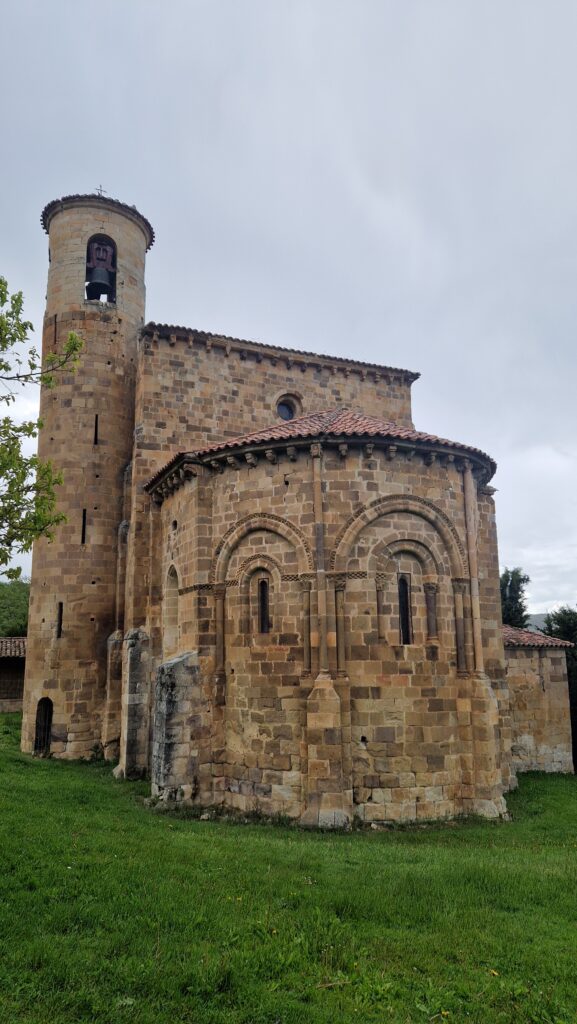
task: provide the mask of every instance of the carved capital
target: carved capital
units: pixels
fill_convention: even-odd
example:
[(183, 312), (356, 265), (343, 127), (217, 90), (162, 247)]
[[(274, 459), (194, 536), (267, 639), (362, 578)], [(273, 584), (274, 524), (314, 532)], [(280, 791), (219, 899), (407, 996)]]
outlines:
[(468, 584), (468, 580), (463, 578), (454, 578), (452, 582), (454, 593), (457, 594), (465, 595), (467, 591)]
[(312, 458), (320, 458), (322, 453), (322, 445), (319, 443), (313, 443), (310, 447), (310, 451)]
[(218, 600), (222, 600), (225, 598), (226, 590), (226, 583), (219, 583), (214, 585), (213, 590), (214, 597)]
[(345, 574), (339, 574), (334, 577), (334, 587), (335, 591), (344, 591), (346, 588), (346, 583), (347, 579)]
[(311, 580), (307, 579), (298, 579), (298, 588), (302, 593), (306, 593), (311, 591), (311, 587), (312, 585)]
[(423, 587), (425, 594), (434, 595), (438, 593), (439, 587), (438, 583), (428, 581), (430, 582), (424, 582)]
[(387, 585), (391, 577), (390, 573), (384, 573), (380, 572), (376, 574), (376, 587), (380, 590), (384, 589)]

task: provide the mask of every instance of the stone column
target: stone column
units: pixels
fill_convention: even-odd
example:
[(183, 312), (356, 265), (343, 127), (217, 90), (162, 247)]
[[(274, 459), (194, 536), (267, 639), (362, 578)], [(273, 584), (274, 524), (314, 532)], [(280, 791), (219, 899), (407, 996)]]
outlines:
[(424, 587), (426, 608), (427, 630), (427, 639), (438, 639), (437, 603), (438, 584), (434, 582), (425, 582)]
[(376, 593), (377, 615), (377, 632), (379, 640), (386, 639), (384, 604), (384, 593), (389, 577), (382, 573), (376, 573)]
[(302, 579), (299, 582), (302, 598), (302, 626), (303, 648), (303, 674), (310, 674), (311, 668), (311, 647), (310, 624), (311, 590), (311, 581)]
[(325, 677), (330, 679), (328, 657), (327, 632), (327, 605), (324, 542), (324, 521), (322, 491), (322, 471), (321, 464), (322, 446), (317, 443), (311, 445), (313, 476), (313, 497), (314, 515), (316, 571), (317, 581), (317, 602), (319, 649), (319, 678)]
[(321, 445), (316, 443), (311, 446), (313, 477), (313, 497), (315, 524), (315, 541), (319, 650), (319, 671), (307, 700), (306, 739), (308, 773), (305, 788), (306, 805), (300, 820), (302, 824), (318, 827), (338, 827), (347, 823), (352, 816), (352, 790), (346, 787), (343, 769), (343, 737), (341, 699), (336, 691), (329, 671), (327, 633), (327, 602), (324, 539), (324, 523), (321, 474)]
[(224, 582), (214, 586), (215, 610), (215, 704), (223, 705), (225, 700), (225, 600), (226, 588)]
[(336, 635), (337, 671), (339, 674), (346, 673), (346, 656), (345, 633), (345, 599), (346, 577), (343, 575), (335, 578), (335, 603)]
[(477, 672), (484, 672), (484, 662), (482, 640), (478, 574), (477, 535), (476, 487), (472, 472), (470, 460), (465, 460), (463, 464), (464, 499), (468, 556), (469, 564), (473, 639), (475, 658), (475, 668)]
[(464, 609), (464, 604), (463, 600), (467, 584), (467, 579), (453, 579), (453, 585), (455, 609), (456, 644), (457, 656), (457, 668), (459, 672), (467, 672), (465, 638)]

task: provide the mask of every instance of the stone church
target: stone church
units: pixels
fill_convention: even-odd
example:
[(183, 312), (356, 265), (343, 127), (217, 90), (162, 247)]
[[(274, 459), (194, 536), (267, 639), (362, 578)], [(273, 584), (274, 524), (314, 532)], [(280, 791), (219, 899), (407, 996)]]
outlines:
[(49, 237), (49, 271), (43, 349), (54, 352), (73, 330), (85, 341), (79, 368), (42, 393), (39, 453), (64, 473), (58, 501), (68, 520), (49, 542), (41, 538), (34, 547), (22, 741), (24, 751), (76, 759), (102, 750), (120, 776), (149, 776), (156, 797), (291, 816), (306, 824), (334, 827), (351, 821), (406, 821), (464, 814), (501, 815), (519, 768), (572, 771), (565, 657), (561, 642), (503, 638), (491, 458), (478, 449), (414, 429), (410, 389), (419, 374), (388, 366), (270, 346), (183, 327), (145, 322), (145, 254), (155, 241), (152, 226), (134, 207), (99, 195), (72, 195), (47, 204), (41, 222)]

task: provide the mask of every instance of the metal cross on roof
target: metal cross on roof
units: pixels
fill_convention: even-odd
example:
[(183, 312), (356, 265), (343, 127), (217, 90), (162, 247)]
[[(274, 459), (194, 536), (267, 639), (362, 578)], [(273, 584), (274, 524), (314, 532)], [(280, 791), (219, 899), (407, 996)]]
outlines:
[(100, 196), (101, 196), (106, 193), (106, 192), (100, 184), (97, 188), (96, 186), (95, 192)]

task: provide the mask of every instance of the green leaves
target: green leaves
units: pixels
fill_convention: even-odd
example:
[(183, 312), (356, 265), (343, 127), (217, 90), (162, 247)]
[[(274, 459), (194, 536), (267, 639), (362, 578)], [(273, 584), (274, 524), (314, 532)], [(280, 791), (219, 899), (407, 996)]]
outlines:
[[(36, 455), (26, 456), (24, 449), (26, 441), (37, 437), (42, 425), (40, 420), (17, 423), (9, 414), (0, 419), (0, 574), (12, 580), (19, 577), (20, 569), (8, 568), (16, 555), (29, 551), (34, 540), (40, 536), (51, 538), (55, 527), (66, 519), (56, 508), (56, 489), (63, 481), (50, 462), (41, 462)], [(32, 324), (22, 318), (23, 298), (21, 291), (10, 295), (6, 280), (0, 276), (0, 401), (7, 405), (13, 405), (22, 385), (40, 384), (46, 387), (53, 387), (58, 372), (65, 368), (69, 372), (75, 370), (83, 343), (75, 333), (70, 333), (61, 351), (49, 353), (43, 362), (35, 348), (28, 345)]]

